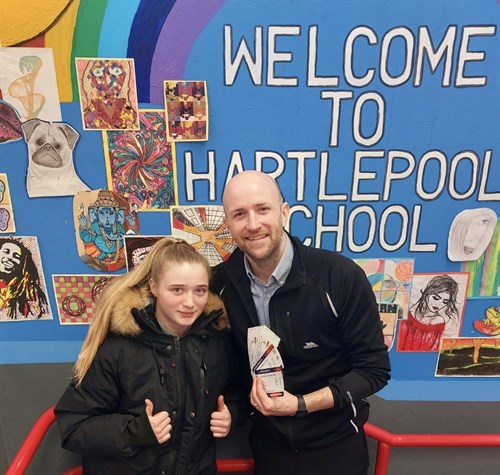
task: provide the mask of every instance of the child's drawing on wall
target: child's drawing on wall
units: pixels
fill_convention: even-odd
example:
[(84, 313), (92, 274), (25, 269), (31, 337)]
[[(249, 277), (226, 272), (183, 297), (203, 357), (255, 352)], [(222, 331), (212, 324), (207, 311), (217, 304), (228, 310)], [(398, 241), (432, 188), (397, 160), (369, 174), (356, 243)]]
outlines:
[(51, 319), (52, 315), (48, 302), (47, 293), (38, 246), (37, 237), (12, 237), (0, 238), (0, 321), (28, 320), (39, 319)]
[(175, 150), (175, 144), (166, 141), (165, 113), (161, 110), (144, 109), (139, 111), (141, 132), (134, 131), (103, 131), (103, 139), (109, 188), (126, 198), (131, 205), (136, 205), (139, 210), (164, 210), (176, 204), (176, 182), (174, 170)]
[(95, 269), (109, 272), (123, 269), (126, 263), (123, 239), (126, 234), (137, 234), (139, 230), (137, 215), (131, 208), (124, 198), (110, 190), (102, 189), (88, 192), (84, 191), (75, 194), (73, 206), (77, 244), (80, 257), (86, 264)]
[(154, 244), (165, 236), (126, 235), (124, 237), (124, 241), (127, 271), (131, 271), (133, 268), (138, 266), (145, 258), (152, 248)]
[(378, 305), (379, 313), (382, 324), (384, 342), (390, 351), (391, 347), (392, 348), (394, 341), (395, 330), (398, 317), (401, 313), (400, 306), (396, 304), (389, 304), (379, 303)]
[(14, 216), (12, 203), (10, 195), (10, 188), (8, 183), (7, 174), (3, 173), (0, 173), (0, 233), (13, 233), (16, 229), (14, 220)]
[(171, 218), (171, 223), (172, 237), (184, 240), (189, 243), (199, 252), (206, 257), (212, 267), (227, 259), (236, 247), (226, 226), (224, 220), (224, 214), (222, 206), (202, 206), (196, 207), (184, 206), (172, 207)]
[(83, 125), (85, 130), (140, 130), (135, 75), (134, 59), (75, 58), (78, 78)]
[(0, 97), (11, 104), (19, 114), (22, 122), (36, 118), (49, 121), (58, 121), (62, 120), (52, 48), (7, 47), (9, 48), (0, 48), (0, 87), (1, 93)]
[(461, 271), (469, 273), (469, 279), (467, 297), (477, 297), (500, 296), (500, 221), (497, 220), (494, 229), (491, 241), (485, 251), (474, 261), (464, 261), (461, 266)]
[(364, 271), (371, 285), (376, 298), (379, 304), (397, 305), (399, 313), (398, 318), (406, 318), (410, 300), (412, 281), (413, 277), (414, 263), (413, 259), (379, 259), (370, 258), (366, 259), (353, 259)]
[(208, 140), (208, 99), (205, 81), (186, 81), (164, 80), (164, 99), (165, 109), (167, 116), (166, 120), (168, 125), (167, 129), (167, 133), (169, 141), (204, 141)]
[(21, 117), (15, 108), (7, 102), (0, 99), (0, 144), (18, 141), (23, 137), (21, 126)]
[(448, 237), (448, 256), (451, 261), (475, 261), (483, 254), (490, 243), (493, 235), (497, 218), (496, 214), (491, 208), (479, 208), (465, 210), (459, 213), (454, 219), (451, 225)]
[(474, 320), (473, 325), (474, 329), (483, 334), (494, 336), (500, 335), (500, 306), (489, 306), (485, 311), (485, 317), (480, 320)]
[(460, 338), (454, 339), (444, 338), (439, 351), (435, 376), (446, 376), (455, 377), (459, 376), (472, 377), (498, 377), (500, 374), (500, 338)]
[(108, 274), (102, 274), (98, 275), (90, 274), (53, 274), (52, 278), (57, 308), (59, 316), (59, 321), (61, 325), (89, 324), (95, 312), (95, 304), (103, 290), (115, 276)]
[(461, 321), (465, 305), (465, 294), (467, 287), (468, 274), (462, 273), (414, 274), (413, 288), (410, 300), (410, 306), (407, 319), (399, 321), (397, 351), (438, 351), (442, 337), (448, 337), (452, 338), (459, 336)]

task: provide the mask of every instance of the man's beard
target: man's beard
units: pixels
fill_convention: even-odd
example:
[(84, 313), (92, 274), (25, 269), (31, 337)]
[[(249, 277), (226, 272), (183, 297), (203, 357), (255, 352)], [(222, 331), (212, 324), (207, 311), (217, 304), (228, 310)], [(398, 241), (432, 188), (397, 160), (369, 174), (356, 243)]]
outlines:
[(264, 266), (268, 264), (279, 260), (279, 253), (281, 242), (278, 238), (272, 241), (271, 246), (263, 256), (259, 256), (253, 253), (251, 247), (250, 249), (246, 246), (243, 250), (253, 261), (259, 265), (263, 265)]

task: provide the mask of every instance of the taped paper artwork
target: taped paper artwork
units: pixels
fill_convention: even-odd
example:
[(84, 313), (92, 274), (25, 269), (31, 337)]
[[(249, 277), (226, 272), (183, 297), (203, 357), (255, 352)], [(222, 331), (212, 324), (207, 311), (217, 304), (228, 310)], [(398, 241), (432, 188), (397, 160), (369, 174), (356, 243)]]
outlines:
[(206, 206), (204, 207), (180, 207), (172, 208), (171, 215), (171, 222), (172, 236), (184, 240), (189, 243), (199, 252), (207, 258), (212, 267), (227, 259), (236, 247), (227, 228), (225, 226), (223, 218), (224, 214), (222, 206)]
[(109, 190), (102, 189), (87, 192), (83, 191), (76, 194), (73, 201), (73, 210), (75, 230), (78, 252), (81, 259), (93, 269), (108, 272), (112, 272), (124, 268), (126, 264), (125, 253), (123, 242), (123, 237), (127, 234), (139, 234), (138, 214), (131, 210), (129, 205), (123, 197)]
[(399, 322), (397, 351), (438, 351), (443, 337), (455, 338), (460, 335), (463, 314), (465, 309), (468, 278), (468, 273), (415, 273), (413, 281), (408, 318)]
[(108, 187), (125, 198), (134, 209), (142, 211), (163, 211), (176, 204), (175, 144), (167, 141), (164, 110), (140, 110), (140, 134), (136, 131), (103, 131), (103, 139), (108, 181)]
[(84, 274), (82, 275), (53, 275), (52, 278), (60, 324), (70, 325), (85, 324), (89, 324), (95, 311), (95, 304), (101, 292), (115, 275), (96, 275)]
[(398, 320), (398, 316), (401, 312), (399, 305), (391, 304), (379, 304), (379, 313), (382, 324), (383, 331), (384, 341), (389, 350), (392, 348), (394, 341), (396, 326)]
[(21, 117), (21, 122), (36, 118), (49, 121), (61, 121), (62, 119), (53, 54), (52, 48), (39, 48), (9, 47), (0, 49), (0, 90), (2, 99), (6, 101), (14, 107)]
[(496, 377), (500, 376), (500, 338), (443, 338), (439, 352), (435, 376), (445, 376), (454, 377), (458, 376), (467, 377)]
[(0, 144), (3, 144), (20, 140), (23, 136), (21, 126), (21, 119), (16, 109), (10, 104), (0, 99)]
[(0, 233), (14, 233), (16, 230), (12, 203), (10, 194), (10, 190), (6, 173), (0, 173)]
[(178, 142), (191, 141), (207, 141), (209, 124), (207, 87), (205, 81), (178, 81), (170, 80), (164, 82), (164, 101), (168, 124), (167, 131), (169, 140)]
[(372, 287), (378, 303), (383, 304), (395, 305), (399, 306), (399, 313), (398, 318), (406, 318), (407, 316), (410, 299), (414, 268), (414, 259), (353, 259), (364, 271)]
[(140, 130), (136, 86), (134, 59), (128, 59), (79, 58), (75, 58), (83, 126), (84, 130)]
[(156, 242), (166, 236), (145, 236), (142, 235), (138, 236), (125, 236), (124, 240), (126, 259), (127, 271), (131, 270), (142, 262)]
[(46, 320), (53, 319), (44, 276), (37, 236), (17, 236), (15, 237), (0, 237), (0, 321), (13, 321)]

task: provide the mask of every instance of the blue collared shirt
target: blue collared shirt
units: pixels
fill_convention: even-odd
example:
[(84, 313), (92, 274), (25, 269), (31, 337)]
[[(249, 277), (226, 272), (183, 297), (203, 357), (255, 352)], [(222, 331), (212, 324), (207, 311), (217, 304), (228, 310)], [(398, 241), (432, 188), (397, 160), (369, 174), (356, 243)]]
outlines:
[(284, 253), (269, 279), (267, 283), (264, 283), (260, 280), (252, 273), (251, 268), (246, 256), (244, 256), (244, 263), (247, 275), (250, 281), (250, 288), (260, 324), (265, 325), (270, 328), (269, 303), (272, 296), (279, 287), (283, 286), (291, 269), (294, 253), (292, 244), (290, 239), (286, 234), (286, 243)]

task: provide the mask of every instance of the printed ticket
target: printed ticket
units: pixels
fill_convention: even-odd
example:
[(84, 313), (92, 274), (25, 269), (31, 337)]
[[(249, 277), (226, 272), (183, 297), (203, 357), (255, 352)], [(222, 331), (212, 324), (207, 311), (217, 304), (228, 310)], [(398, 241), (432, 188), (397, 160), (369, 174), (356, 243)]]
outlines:
[(250, 366), (253, 378), (258, 375), (261, 378), (267, 393), (271, 397), (284, 395), (283, 366), (283, 362), (280, 354), (277, 348), (281, 339), (265, 325), (258, 326), (249, 328), (247, 336), (248, 352)]

